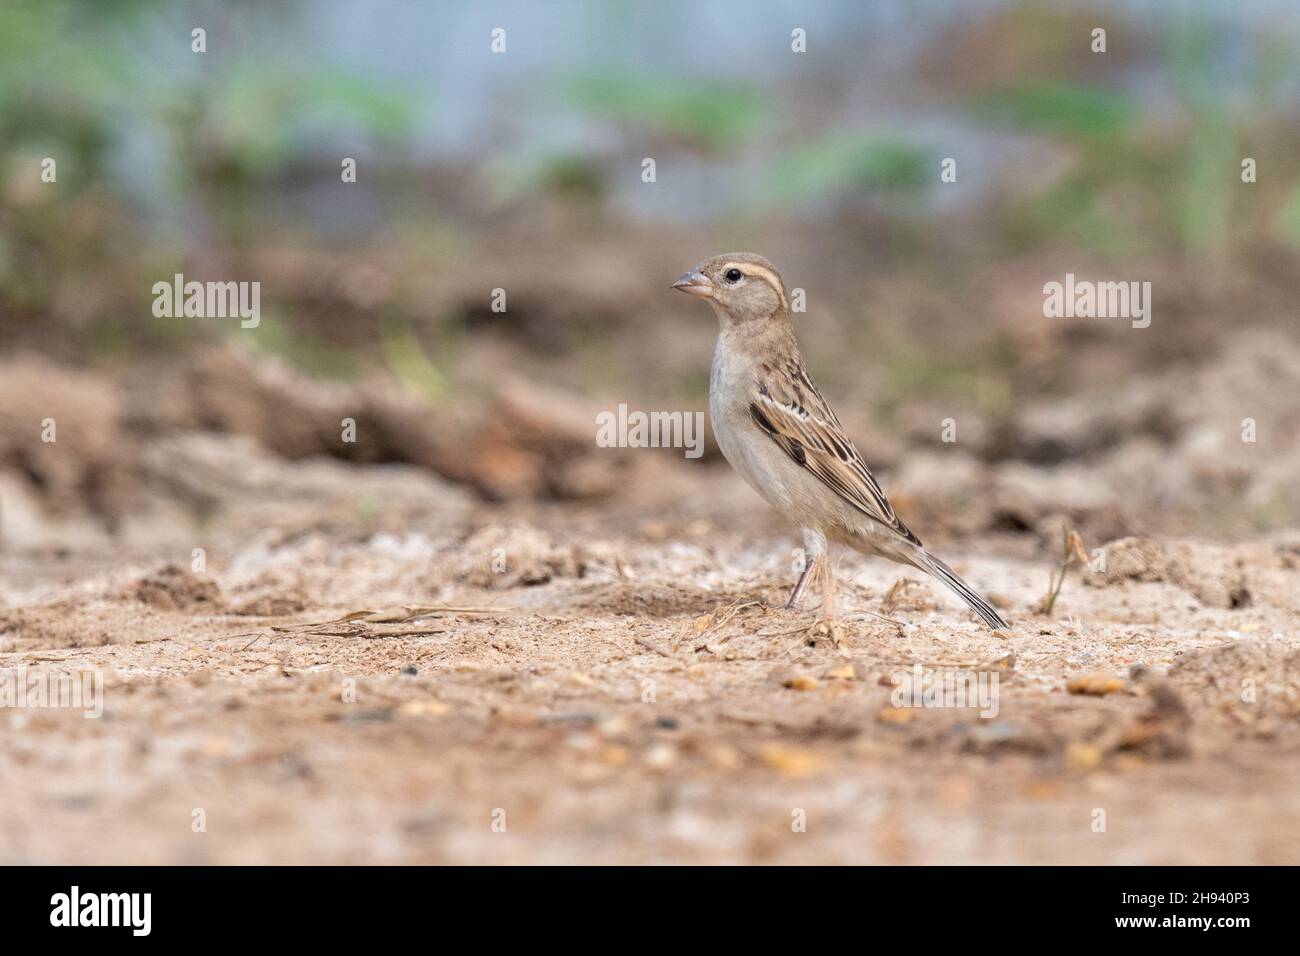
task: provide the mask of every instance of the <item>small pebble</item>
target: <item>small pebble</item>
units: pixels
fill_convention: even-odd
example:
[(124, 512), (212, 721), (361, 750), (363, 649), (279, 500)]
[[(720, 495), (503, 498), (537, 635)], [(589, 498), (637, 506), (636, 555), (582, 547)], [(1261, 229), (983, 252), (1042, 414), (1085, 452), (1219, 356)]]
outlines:
[(351, 724), (355, 723), (384, 722), (393, 720), (393, 708), (371, 708), (373, 709), (357, 710), (346, 712), (342, 718), (343, 722)]
[(1102, 696), (1123, 691), (1125, 687), (1124, 681), (1113, 675), (1100, 672), (1080, 675), (1071, 678), (1067, 681), (1066, 688), (1068, 693), (1081, 695)]
[(656, 770), (665, 770), (675, 762), (677, 755), (675, 748), (665, 743), (659, 743), (652, 746), (646, 753), (644, 758), (645, 764), (648, 768)]

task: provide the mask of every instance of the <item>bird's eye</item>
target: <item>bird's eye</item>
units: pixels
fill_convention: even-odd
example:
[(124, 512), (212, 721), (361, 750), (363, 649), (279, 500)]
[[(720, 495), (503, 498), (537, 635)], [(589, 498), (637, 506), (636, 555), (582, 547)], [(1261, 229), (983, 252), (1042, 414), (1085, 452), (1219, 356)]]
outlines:
[(732, 268), (725, 273), (725, 277), (728, 282), (733, 283), (739, 282), (743, 275), (741, 271), (736, 268)]

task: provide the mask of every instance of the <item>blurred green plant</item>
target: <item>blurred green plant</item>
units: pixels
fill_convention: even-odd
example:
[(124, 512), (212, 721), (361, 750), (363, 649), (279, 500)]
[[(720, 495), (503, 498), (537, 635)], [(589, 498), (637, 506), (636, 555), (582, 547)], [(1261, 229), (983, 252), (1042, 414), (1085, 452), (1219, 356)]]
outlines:
[[(1170, 25), (1162, 58), (1179, 106), (1157, 124), (1144, 117), (1134, 93), (1042, 80), (983, 92), (971, 102), (975, 117), (1058, 141), (1068, 150), (1069, 169), (1032, 195), (1013, 198), (999, 223), (1005, 243), (1020, 252), (1056, 241), (1076, 244), (1103, 258), (1120, 259), (1177, 251), (1200, 263), (1223, 265), (1251, 231), (1258, 232), (1267, 220), (1257, 212), (1256, 198), (1270, 191), (1264, 187), (1241, 190), (1240, 161), (1247, 152), (1285, 152), (1295, 147), (1259, 128), (1266, 117), (1257, 108), (1253, 125), (1242, 119), (1239, 102), (1280, 104), (1284, 84), (1295, 75), (1295, 52), (1288, 46), (1264, 42), (1253, 71), (1225, 75), (1214, 28), (1205, 21), (1187, 17)], [(1284, 212), (1280, 229), (1284, 239), (1293, 233)]]
[(358, 375), (362, 367), (360, 359), (352, 352), (289, 322), (285, 317), (263, 307), (260, 324), (254, 329), (241, 329), (237, 323), (227, 322), (220, 326), (235, 342), (249, 345), (263, 352), (281, 359), (286, 364), (314, 377), (339, 380), (350, 380)]
[(380, 343), (389, 371), (401, 382), (433, 403), (439, 403), (447, 397), (449, 390), (448, 380), (426, 353), (410, 322), (391, 316), (380, 325)]
[(517, 150), (490, 163), (485, 178), (497, 202), (514, 201), (526, 196), (543, 195), (583, 205), (602, 202), (608, 192), (608, 180), (606, 168), (592, 156), (576, 151), (541, 152), (525, 150)]
[(379, 496), (372, 494), (366, 494), (357, 503), (357, 518), (364, 522), (370, 522), (377, 518), (384, 510), (384, 502)]
[(1088, 567), (1088, 556), (1080, 534), (1066, 523), (1062, 525), (1062, 551), (1057, 567), (1049, 573), (1049, 581), (1047, 591), (1037, 608), (1037, 612), (1047, 617), (1051, 617), (1065, 579), (1071, 566), (1077, 562), (1081, 567)]
[[(111, 121), (116, 105), (132, 105), (131, 91), (137, 89), (138, 67), (126, 51), (104, 42), (95, 33), (101, 22), (100, 12), (63, 0), (34, 1), (11, 0), (0, 5), (0, 139), (8, 150), (39, 146), (60, 148), (61, 155), (80, 171), (82, 181), (92, 181), (101, 170), (106, 148), (112, 138)], [(128, 30), (135, 24), (142, 4), (125, 2), (117, 6), (112, 18)]]
[[(0, 4), (0, 138), (6, 150), (0, 169), (0, 306), (48, 318), (52, 327), (76, 329), (76, 347), (105, 358), (126, 354), (134, 347), (181, 346), (194, 337), (176, 323), (151, 320), (146, 293), (156, 276), (181, 270), (191, 250), (234, 247), (267, 240), (266, 225), (291, 173), (303, 184), (318, 176), (339, 180), (338, 157), (383, 150), (390, 159), (409, 141), (418, 110), (408, 92), (329, 62), (311, 62), (308, 54), (232, 55), (228, 49), (197, 58), (189, 52), (187, 20), (156, 0), (121, 0), (112, 4), (55, 0), (13, 0)], [(346, 355), (274, 323), (257, 336), (266, 348), (331, 376), (347, 376), (356, 370)], [(41, 160), (57, 157), (57, 183), (41, 182)], [(254, 19), (263, 15), (250, 5), (241, 14)]]
[(251, 58), (226, 65), (218, 75), (177, 96), (188, 108), (173, 117), (183, 124), (180, 131), (195, 139), (186, 141), (200, 170), (225, 167), (252, 178), (273, 176), (294, 163), (313, 162), (321, 139), (397, 141), (409, 134), (415, 110), (407, 96), (364, 75), (343, 71), (337, 66), (293, 66)]
[(885, 349), (880, 362), (885, 374), (885, 385), (879, 401), (878, 411), (885, 420), (893, 420), (900, 409), (912, 403), (948, 398), (971, 405), (992, 421), (1004, 420), (1014, 412), (1014, 391), (1013, 374), (1021, 359), (1013, 344), (1005, 336), (994, 336), (969, 353), (959, 353), (902, 342)]
[(792, 151), (779, 160), (769, 174), (764, 193), (773, 205), (784, 205), (846, 193), (875, 190), (908, 191), (920, 188), (927, 180), (928, 157), (924, 150), (903, 141), (858, 135), (830, 134)]
[[(339, 151), (322, 149), (322, 144), (336, 143), (391, 145), (405, 141), (416, 111), (409, 97), (372, 79), (331, 66), (269, 65), (259, 58), (228, 63), (217, 75), (178, 93), (169, 105), (168, 121), (179, 147), (173, 169), (179, 192), (185, 192), (190, 178), (204, 200), (208, 214), (221, 224), (235, 243), (250, 240), (260, 226), (263, 192), (279, 178), (295, 170), (310, 171), (321, 164), (321, 155), (337, 155)], [(331, 167), (329, 175), (338, 176), (337, 168)]]
[(1003, 240), (1014, 251), (1024, 251), (1058, 239), (1074, 243), (1098, 255), (1122, 257), (1133, 254), (1135, 225), (1130, 218), (1135, 211), (1125, 203), (1106, 203), (1107, 192), (1145, 177), (1141, 155), (1131, 141), (1138, 119), (1138, 106), (1131, 94), (1054, 81), (1033, 80), (1017, 86), (984, 91), (971, 102), (973, 114), (980, 121), (1062, 141), (1074, 154), (1070, 168), (1041, 189), (1013, 200), (1001, 227)]
[(1138, 114), (1137, 106), (1131, 94), (1059, 82), (1033, 81), (1026, 84), (984, 91), (974, 100), (975, 114), (991, 122), (1032, 132), (1054, 134), (1075, 140), (1098, 140), (1106, 144), (1128, 133), (1133, 126)]
[(1206, 23), (1177, 24), (1173, 29), (1167, 57), (1174, 83), (1190, 122), (1181, 175), (1173, 179), (1178, 184), (1172, 192), (1179, 200), (1178, 207), (1169, 211), (1176, 219), (1175, 228), (1185, 247), (1192, 253), (1222, 258), (1228, 251), (1232, 193), (1241, 183), (1235, 174), (1238, 131), (1233, 123), (1224, 88), (1214, 75), (1212, 31)]
[(1300, 249), (1300, 185), (1297, 185), (1284, 205), (1280, 220), (1280, 236), (1294, 248)]
[(559, 93), (563, 101), (585, 113), (610, 119), (632, 128), (677, 139), (701, 149), (716, 150), (741, 144), (756, 135), (766, 124), (770, 112), (766, 96), (747, 86), (683, 80), (675, 77), (601, 72), (579, 75), (560, 82)]

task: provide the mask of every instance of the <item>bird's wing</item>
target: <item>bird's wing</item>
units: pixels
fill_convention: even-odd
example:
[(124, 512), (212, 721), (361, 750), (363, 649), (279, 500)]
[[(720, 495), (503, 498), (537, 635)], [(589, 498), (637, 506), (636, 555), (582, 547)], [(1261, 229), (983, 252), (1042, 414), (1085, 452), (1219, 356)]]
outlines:
[(756, 382), (749, 409), (753, 421), (796, 463), (810, 472), (852, 506), (917, 546), (922, 543), (898, 517), (868, 467), (800, 362), (793, 360), (782, 366), (764, 365)]

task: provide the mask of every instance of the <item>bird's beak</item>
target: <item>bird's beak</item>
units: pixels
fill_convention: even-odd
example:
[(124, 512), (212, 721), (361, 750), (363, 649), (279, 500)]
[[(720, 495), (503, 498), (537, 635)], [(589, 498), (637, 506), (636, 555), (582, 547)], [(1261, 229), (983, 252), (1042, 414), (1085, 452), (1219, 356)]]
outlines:
[(673, 283), (672, 288), (690, 295), (698, 297), (713, 297), (713, 285), (707, 276), (696, 269), (683, 275)]

